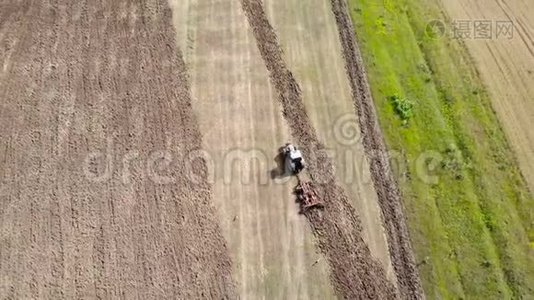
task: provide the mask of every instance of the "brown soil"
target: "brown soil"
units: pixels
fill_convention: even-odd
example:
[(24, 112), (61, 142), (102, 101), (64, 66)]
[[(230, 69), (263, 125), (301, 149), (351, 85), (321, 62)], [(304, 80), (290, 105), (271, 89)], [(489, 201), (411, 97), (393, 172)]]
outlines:
[(381, 208), (388, 239), (389, 250), (394, 268), (397, 275), (399, 288), (402, 298), (407, 299), (423, 298), (424, 296), (411, 246), (399, 190), (389, 164), (388, 154), (379, 125), (364, 67), (362, 57), (356, 41), (354, 29), (345, 0), (331, 0), (333, 11), (335, 15), (343, 48), (343, 52), (346, 62), (346, 68), (352, 90), (354, 102), (359, 119), (365, 150), (369, 156), (371, 173)]
[(279, 170), (280, 162), (276, 161), (277, 149), (291, 139), (288, 126), (282, 115), (275, 91), (269, 81), (269, 75), (239, 0), (175, 0), (171, 2), (180, 48), (185, 49), (184, 56), (191, 79), (193, 109), (198, 119), (203, 138), (203, 149), (210, 155), (213, 172), (213, 201), (216, 206), (223, 234), (227, 240), (234, 267), (233, 277), (237, 284), (238, 295), (243, 299), (336, 299), (329, 277), (329, 267), (321, 252), (316, 250), (314, 237), (306, 218), (298, 214), (298, 206), (292, 193), (297, 178), (273, 179), (271, 171)]
[(344, 298), (353, 299), (389, 299), (397, 297), (394, 286), (387, 279), (381, 264), (374, 259), (362, 238), (362, 230), (360, 222), (344, 191), (336, 181), (332, 165), (316, 135), (315, 130), (311, 125), (304, 106), (298, 84), (284, 62), (277, 38), (265, 14), (261, 0), (242, 0), (243, 7), (254, 33), (261, 54), (269, 71), (271, 80), (277, 91), (284, 116), (290, 127), (292, 134), (303, 150), (308, 160), (310, 174), (315, 182), (320, 183), (320, 192), (327, 208), (323, 211), (314, 210), (306, 214), (315, 233), (319, 247), (325, 254), (332, 268), (332, 280), (337, 293)]
[[(320, 140), (329, 151), (335, 169), (338, 182), (345, 191), (354, 208), (363, 227), (362, 236), (374, 257), (384, 266), (388, 278), (396, 284), (396, 278), (389, 254), (386, 235), (382, 220), (380, 207), (371, 177), (368, 163), (361, 139), (361, 132), (355, 112), (349, 81), (345, 71), (345, 61), (342, 55), (342, 50), (336, 23), (331, 7), (330, 1), (320, 0), (264, 0), (264, 4), (269, 19), (277, 35), (287, 67), (291, 70), (301, 89), (301, 94), (307, 113)], [(346, 130), (344, 135), (340, 134), (342, 128)]]
[[(0, 297), (9, 299), (50, 298), (127, 298), (160, 299), (237, 298), (231, 276), (231, 264), (211, 201), (211, 186), (204, 180), (191, 183), (181, 158), (190, 151), (200, 148), (202, 139), (192, 112), (189, 90), (184, 64), (176, 48), (170, 10), (166, 1), (149, 0), (97, 1), (52, 1), (3, 1), (0, 5), (0, 60), (3, 64), (0, 73)], [(173, 183), (157, 182), (147, 166), (156, 151), (166, 151), (174, 158), (168, 166), (157, 164), (156, 173), (174, 178)], [(95, 151), (103, 154), (103, 159), (85, 161)], [(197, 159), (194, 169), (201, 173), (207, 166)], [(101, 177), (109, 168), (109, 177)]]

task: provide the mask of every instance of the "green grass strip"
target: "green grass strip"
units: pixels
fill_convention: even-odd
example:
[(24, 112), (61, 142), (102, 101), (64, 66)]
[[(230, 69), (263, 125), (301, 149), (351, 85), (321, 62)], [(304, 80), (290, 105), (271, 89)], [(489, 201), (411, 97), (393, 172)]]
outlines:
[(425, 0), (400, 1), (348, 0), (367, 70), (382, 129), (389, 148), (395, 151), (401, 162), (396, 171), (403, 194), (412, 238), (425, 291), (429, 298), (452, 299), (507, 299), (534, 296), (534, 198), (529, 192), (491, 105), (490, 99), (462, 42), (427, 32), (427, 23), (435, 18), (448, 22), (435, 1)]

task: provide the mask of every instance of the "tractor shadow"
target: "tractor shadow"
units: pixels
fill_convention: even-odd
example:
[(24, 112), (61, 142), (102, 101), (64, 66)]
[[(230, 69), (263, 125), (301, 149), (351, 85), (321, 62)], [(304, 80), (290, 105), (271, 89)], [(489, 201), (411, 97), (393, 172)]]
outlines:
[(278, 150), (278, 154), (275, 156), (274, 160), (276, 163), (276, 167), (270, 171), (271, 180), (272, 179), (282, 179), (290, 176), (290, 174), (287, 170), (285, 164), (285, 159), (283, 151), (284, 147), (280, 147)]

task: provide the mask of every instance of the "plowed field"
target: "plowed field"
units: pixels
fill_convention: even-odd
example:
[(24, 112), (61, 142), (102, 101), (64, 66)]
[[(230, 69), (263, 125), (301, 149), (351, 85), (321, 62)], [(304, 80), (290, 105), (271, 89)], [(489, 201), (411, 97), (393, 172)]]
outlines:
[[(345, 1), (299, 0), (126, 0), (102, 2), (48, 0), (43, 2), (0, 0), (0, 297), (25, 298), (257, 299), (326, 299), (338, 297), (357, 299), (423, 298), (397, 188), (391, 173)], [(314, 180), (326, 208), (301, 214), (293, 192), (298, 178), (283, 176), (279, 149), (289, 141), (301, 146), (308, 164), (307, 176)]]
[[(220, 231), (211, 200), (211, 189), (205, 179), (192, 183), (179, 156), (200, 147), (200, 133), (192, 111), (184, 63), (177, 54), (171, 12), (166, 2), (156, 1), (111, 1), (106, 3), (65, 1), (4, 1), (0, 4), (1, 20), (0, 60), (3, 64), (0, 85), (1, 102), (0, 159), (1, 201), (0, 296), (7, 299), (114, 298), (232, 298), (236, 296), (231, 276), (231, 266), (225, 241)], [(195, 161), (195, 168), (206, 168), (202, 161)], [(166, 158), (172, 158), (163, 173)]]

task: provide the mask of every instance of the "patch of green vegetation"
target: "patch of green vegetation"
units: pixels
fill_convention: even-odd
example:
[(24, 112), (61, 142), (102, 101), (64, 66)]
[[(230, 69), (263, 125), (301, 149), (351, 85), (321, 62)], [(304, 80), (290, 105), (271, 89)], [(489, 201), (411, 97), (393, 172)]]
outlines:
[[(403, 194), (413, 243), (418, 261), (426, 261), (419, 268), (426, 294), (429, 298), (446, 299), (505, 299), (534, 297), (534, 198), (529, 192), (491, 105), (490, 99), (476, 72), (470, 57), (461, 41), (452, 39), (427, 26), (431, 20), (443, 20), (450, 23), (435, 1), (427, 0), (395, 1), (349, 0), (349, 5), (366, 65), (381, 126), (390, 149), (402, 152), (408, 169), (398, 174)], [(416, 163), (429, 152), (438, 153), (441, 158), (437, 172), (439, 180), (429, 181), (421, 165)], [(404, 99), (410, 99), (411, 105), (405, 104)], [(390, 95), (402, 95), (393, 100)]]
[(390, 100), (393, 105), (395, 113), (400, 117), (404, 124), (406, 124), (409, 119), (413, 116), (413, 106), (414, 106), (413, 102), (407, 99), (396, 94), (392, 96), (391, 95)]

